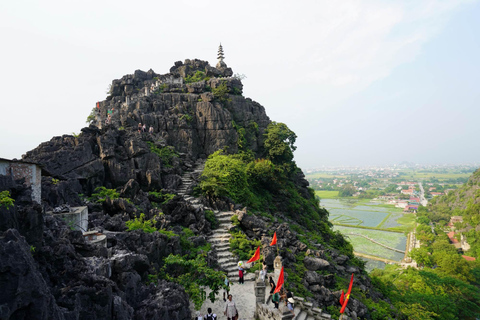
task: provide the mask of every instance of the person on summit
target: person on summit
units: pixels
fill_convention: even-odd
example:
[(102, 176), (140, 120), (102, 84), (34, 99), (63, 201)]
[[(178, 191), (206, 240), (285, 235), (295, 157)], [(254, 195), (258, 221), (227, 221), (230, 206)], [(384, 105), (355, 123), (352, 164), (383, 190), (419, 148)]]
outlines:
[(276, 287), (275, 283), (271, 275), (269, 278), (269, 283), (271, 288), (270, 293), (270, 295), (273, 295), (274, 292)]
[(238, 266), (239, 274), (239, 284), (244, 284), (244, 275), (245, 269), (240, 265)]
[(228, 299), (225, 305), (224, 315), (226, 316), (228, 320), (237, 320), (238, 318), (238, 311), (235, 303), (232, 299), (232, 295), (230, 293), (228, 296)]
[(225, 273), (225, 276), (224, 280), (225, 286), (223, 294), (223, 299), (225, 303), (226, 301), (226, 295), (228, 298), (229, 293), (229, 289), (230, 283), (228, 278), (227, 273)]
[(210, 308), (208, 308), (207, 311), (208, 313), (204, 316), (204, 320), (217, 320), (217, 315), (212, 313), (212, 309)]
[(142, 127), (142, 132), (146, 132), (147, 130), (146, 131), (146, 126), (145, 123)]
[(142, 125), (140, 122), (138, 125), (138, 132), (141, 133), (142, 131)]

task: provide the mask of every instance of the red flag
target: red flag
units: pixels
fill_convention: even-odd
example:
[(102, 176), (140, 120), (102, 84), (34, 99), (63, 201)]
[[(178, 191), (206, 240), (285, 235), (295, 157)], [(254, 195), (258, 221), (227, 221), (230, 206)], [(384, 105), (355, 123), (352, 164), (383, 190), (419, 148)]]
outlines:
[(276, 244), (277, 243), (277, 239), (276, 232), (275, 232), (271, 243), (270, 246), (272, 246)]
[(345, 300), (340, 311), (340, 313), (341, 315), (344, 311), (347, 305), (350, 295), (353, 283), (353, 280), (354, 274), (352, 273), (350, 282), (348, 290), (346, 295), (345, 296)]
[(284, 283), (284, 270), (283, 265), (277, 282), (277, 283), (276, 287), (274, 291), (274, 293), (275, 293), (279, 292), (281, 288)]
[(259, 246), (256, 251), (254, 255), (246, 262), (248, 263), (253, 262), (259, 259), (260, 257), (260, 246)]
[(98, 101), (96, 104), (97, 109), (101, 108), (100, 107), (100, 103)]
[(340, 301), (339, 301), (342, 306), (343, 306), (344, 300), (344, 292), (342, 289), (341, 298), (340, 296)]

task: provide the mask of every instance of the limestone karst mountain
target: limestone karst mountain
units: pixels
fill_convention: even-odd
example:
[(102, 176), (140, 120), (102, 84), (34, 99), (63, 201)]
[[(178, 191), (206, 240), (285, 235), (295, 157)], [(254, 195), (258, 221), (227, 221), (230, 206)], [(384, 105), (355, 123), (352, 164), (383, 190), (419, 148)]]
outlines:
[[(274, 150), (266, 142), (266, 134), (273, 123), (260, 104), (242, 95), (243, 83), (225, 63), (223, 53), (216, 67), (195, 59), (176, 63), (167, 74), (137, 71), (112, 82), (108, 97), (97, 104), (90, 117), (91, 123), (78, 136), (66, 135), (53, 138), (25, 154), (22, 161), (42, 165), (42, 205), (20, 199), (26, 188), (21, 180), (10, 179), (0, 190), (8, 190), (16, 202), (15, 207), (0, 207), (0, 214), (21, 217), (1, 225), (0, 244), (0, 282), (6, 289), (0, 291), (0, 319), (191, 319), (188, 299), (197, 302), (188, 287), (164, 260), (173, 255), (189, 260), (182, 266), (199, 263), (197, 257), (205, 257), (200, 267), (229, 272), (232, 277), (235, 270), (232, 251), (238, 255), (239, 245), (248, 253), (254, 243), (261, 243), (263, 257), (271, 270), (276, 254), (281, 254), (289, 277), (288, 286), (309, 299), (313, 306), (333, 310), (338, 306), (339, 289), (351, 273), (355, 273), (356, 288), (367, 298), (377, 300), (382, 297), (373, 287), (361, 263), (353, 257), (351, 248), (341, 235), (333, 233), (328, 223), (326, 210), (319, 207), (301, 171), (292, 160), (292, 150)], [(234, 198), (221, 194), (212, 198), (199, 187), (203, 167), (212, 171), (207, 158), (219, 150), (224, 154), (236, 156), (235, 162), (255, 170), (255, 164), (268, 171), (268, 179), (260, 181), (254, 190), (263, 197), (257, 206), (268, 204), (263, 211), (254, 208), (240, 211), (244, 206)], [(88, 227), (105, 235), (105, 247), (91, 244), (74, 225), (67, 224), (58, 215), (44, 213), (65, 204), (88, 207)], [(370, 311), (354, 295), (347, 313), (354, 319), (368, 317)], [(278, 252), (268, 245), (275, 230), (279, 239)], [(229, 233), (235, 239), (228, 249)], [(135, 223), (145, 230), (132, 230)], [(250, 176), (245, 174), (248, 188)]]

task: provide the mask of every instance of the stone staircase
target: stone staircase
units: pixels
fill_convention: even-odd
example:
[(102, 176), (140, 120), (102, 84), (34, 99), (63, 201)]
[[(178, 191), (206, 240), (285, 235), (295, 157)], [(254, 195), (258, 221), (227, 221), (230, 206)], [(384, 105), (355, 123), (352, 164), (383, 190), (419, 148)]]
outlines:
[[(217, 251), (218, 263), (219, 267), (227, 272), (228, 277), (231, 282), (238, 282), (239, 278), (238, 273), (238, 261), (230, 251), (230, 243), (229, 241), (231, 237), (229, 230), (233, 225), (230, 220), (235, 213), (231, 211), (218, 211), (203, 205), (199, 200), (190, 194), (192, 185), (196, 182), (203, 171), (205, 164), (205, 160), (198, 160), (192, 168), (184, 173), (181, 178), (182, 182), (177, 190), (177, 194), (181, 196), (194, 207), (213, 211), (219, 223), (218, 229), (213, 230), (213, 234), (206, 239)], [(248, 274), (244, 279), (246, 281), (252, 279), (252, 275)]]
[(189, 202), (193, 205), (197, 205), (201, 202), (199, 200), (190, 195), (191, 188), (195, 181), (197, 181), (203, 171), (205, 164), (205, 160), (199, 159), (190, 170), (184, 172), (181, 178), (182, 182), (177, 190), (177, 194), (184, 197), (185, 200)]
[(237, 260), (230, 251), (230, 245), (229, 241), (231, 237), (229, 230), (234, 225), (231, 223), (231, 219), (235, 212), (230, 211), (226, 211), (222, 212), (218, 211), (214, 211), (216, 217), (219, 222), (219, 227), (213, 231), (213, 235), (209, 236), (207, 240), (215, 248), (217, 252), (218, 262), (219, 267), (227, 272), (228, 277), (231, 282), (236, 282), (239, 280), (238, 273), (238, 262)]

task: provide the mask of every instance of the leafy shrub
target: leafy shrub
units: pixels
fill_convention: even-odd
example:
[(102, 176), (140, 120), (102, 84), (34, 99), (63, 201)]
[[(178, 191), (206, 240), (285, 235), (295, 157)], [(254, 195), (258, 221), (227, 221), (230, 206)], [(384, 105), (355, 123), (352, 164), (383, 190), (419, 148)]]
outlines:
[(115, 189), (108, 189), (102, 186), (96, 188), (95, 191), (90, 198), (90, 201), (94, 201), (95, 202), (100, 203), (105, 201), (107, 197), (113, 200), (114, 199), (118, 199), (120, 195)]
[(225, 103), (231, 101), (231, 100), (228, 96), (228, 90), (229, 92), (227, 85), (225, 81), (222, 82), (222, 83), (215, 88), (212, 88), (212, 92), (214, 97), (220, 101)]
[(148, 146), (149, 145), (151, 152), (155, 153), (160, 158), (166, 168), (171, 167), (173, 166), (172, 162), (173, 158), (178, 157), (178, 154), (174, 151), (173, 147), (168, 146), (160, 148), (156, 146), (153, 142), (147, 141)]
[(193, 117), (189, 114), (183, 114), (178, 118), (181, 120), (185, 119), (187, 123), (190, 123), (193, 119)]
[(199, 255), (194, 259), (188, 259), (188, 258), (170, 254), (165, 260), (165, 265), (162, 271), (165, 275), (165, 279), (179, 284), (183, 286), (190, 299), (195, 304), (195, 309), (199, 310), (207, 297), (205, 289), (208, 286), (211, 290), (208, 296), (209, 300), (213, 303), (220, 289), (225, 287), (224, 282), (224, 273), (221, 271), (217, 271), (207, 266), (205, 257), (206, 253)]
[(151, 202), (155, 202), (159, 203), (163, 205), (168, 203), (169, 202), (176, 196), (175, 194), (165, 193), (163, 191), (157, 191), (153, 190), (148, 192), (149, 196), (150, 196), (149, 199)]
[(231, 217), (231, 221), (234, 226), (236, 226), (240, 225), (240, 223), (238, 219), (238, 215), (234, 215)]
[(201, 81), (206, 79), (207, 78), (205, 72), (199, 71), (195, 71), (197, 72), (193, 75), (185, 77), (185, 83), (192, 83)]
[(224, 196), (233, 199), (238, 202), (242, 202), (243, 200), (247, 200), (251, 193), (248, 188), (246, 169), (246, 165), (240, 160), (230, 156), (221, 154), (221, 151), (218, 151), (209, 156), (202, 174), (202, 180), (200, 183), (200, 187), (205, 195), (212, 197), (219, 197)]
[(137, 230), (141, 230), (146, 233), (152, 233), (159, 230), (155, 227), (156, 220), (152, 219), (148, 220), (149, 219), (145, 219), (145, 214), (141, 213), (140, 217), (132, 220), (130, 220), (125, 223), (129, 231)]
[(243, 232), (239, 231), (231, 231), (230, 246), (232, 252), (241, 260), (249, 260), (254, 254), (257, 247), (261, 245), (261, 240), (248, 240)]
[(213, 229), (217, 229), (220, 223), (219, 222), (215, 215), (215, 213), (211, 210), (205, 210), (205, 219), (210, 222), (212, 230)]
[(0, 192), (0, 206), (4, 206), (8, 209), (11, 207), (9, 206), (14, 206), (14, 204), (15, 200), (10, 197), (10, 192), (7, 190)]
[(94, 107), (91, 111), (86, 120), (86, 123), (90, 124), (91, 123), (96, 119), (96, 108)]

